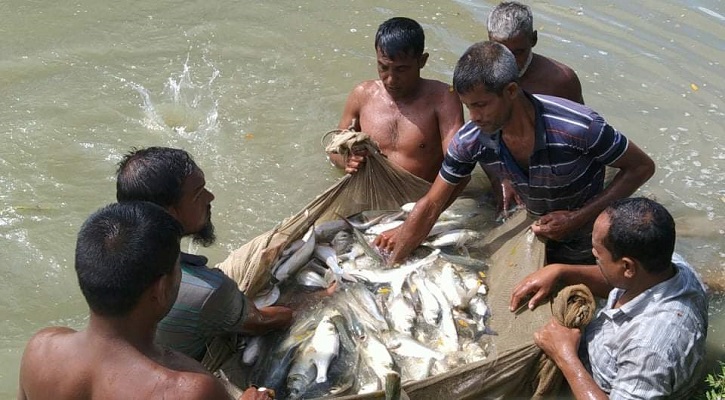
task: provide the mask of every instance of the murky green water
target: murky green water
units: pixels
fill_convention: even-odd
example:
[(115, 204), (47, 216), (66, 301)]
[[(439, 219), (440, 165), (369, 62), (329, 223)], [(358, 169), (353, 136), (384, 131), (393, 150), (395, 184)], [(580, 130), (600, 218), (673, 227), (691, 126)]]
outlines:
[[(166, 145), (187, 148), (203, 168), (216, 199), (213, 212), (221, 241), (205, 252), (216, 263), (230, 251), (295, 212), (341, 175), (324, 161), (320, 136), (336, 126), (346, 95), (356, 82), (376, 76), (372, 41), (377, 25), (389, 17), (403, 15), (417, 19), (424, 27), (431, 56), (423, 75), (449, 82), (455, 62), (468, 45), (485, 37), (484, 19), (495, 2), (467, 1), (299, 1), (249, 2), (207, 1), (3, 0), (0, 6), (4, 19), (0, 32), (0, 253), (3, 263), (0, 269), (0, 398), (11, 398), (16, 391), (18, 365), (25, 342), (39, 328), (55, 324), (83, 327), (87, 310), (76, 284), (72, 264), (75, 235), (81, 223), (93, 210), (114, 200), (114, 168), (123, 153), (135, 146)], [(571, 65), (582, 79), (585, 101), (646, 150), (658, 164), (657, 174), (640, 192), (654, 195), (679, 218), (688, 235), (681, 235), (677, 249), (702, 271), (722, 277), (725, 264), (725, 114), (723, 66), (725, 62), (725, 8), (719, 0), (685, 1), (555, 1), (533, 3), (540, 38), (537, 51)], [(722, 301), (713, 303), (709, 341), (713, 356), (724, 359), (725, 343)]]

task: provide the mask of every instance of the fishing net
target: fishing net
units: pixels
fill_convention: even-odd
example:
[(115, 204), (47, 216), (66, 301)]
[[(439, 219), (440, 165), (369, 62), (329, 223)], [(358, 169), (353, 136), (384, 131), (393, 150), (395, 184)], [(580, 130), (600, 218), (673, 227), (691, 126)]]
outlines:
[[(524, 211), (520, 211), (486, 235), (485, 239), (475, 247), (489, 260), (490, 267), (486, 274), (486, 282), (489, 288), (487, 302), (492, 314), (488, 324), (492, 331), (488, 357), (484, 360), (465, 365), (435, 376), (404, 384), (403, 391), (409, 397), (415, 399), (438, 399), (452, 396), (457, 399), (510, 398), (540, 398), (556, 396), (562, 381), (561, 374), (556, 367), (533, 342), (533, 333), (548, 322), (553, 315), (566, 326), (585, 326), (594, 312), (594, 300), (586, 287), (564, 288), (551, 304), (517, 313), (509, 312), (509, 299), (512, 288), (517, 282), (544, 265), (545, 245), (530, 231), (532, 221)], [(270, 268), (287, 245), (303, 236), (313, 223), (334, 219), (367, 210), (392, 210), (407, 202), (415, 201), (424, 195), (429, 187), (428, 183), (389, 163), (366, 134), (348, 130), (332, 131), (332, 139), (326, 149), (346, 156), (362, 148), (369, 153), (368, 160), (356, 174), (346, 175), (296, 214), (233, 252), (218, 267), (238, 283), (241, 289), (251, 298), (270, 283)], [(235, 350), (228, 342), (220, 341), (208, 349), (204, 364), (213, 371)], [(385, 398), (385, 392), (379, 392), (341, 397), (347, 399), (368, 399)]]

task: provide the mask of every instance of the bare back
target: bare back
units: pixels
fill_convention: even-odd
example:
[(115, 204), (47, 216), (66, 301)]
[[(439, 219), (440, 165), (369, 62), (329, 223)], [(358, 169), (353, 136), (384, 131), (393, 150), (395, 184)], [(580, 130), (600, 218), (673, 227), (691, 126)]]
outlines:
[(534, 53), (531, 63), (523, 76), (519, 80), (520, 86), (529, 93), (549, 95), (565, 98), (582, 104), (584, 103), (582, 92), (581, 84), (575, 72), (567, 66), (553, 59)]
[(422, 79), (414, 95), (404, 100), (396, 100), (391, 97), (380, 80), (372, 80), (363, 82), (354, 89), (349, 96), (339, 125), (341, 129), (348, 128), (353, 120), (357, 121), (355, 128), (369, 135), (378, 144), (381, 151), (390, 161), (417, 176), (432, 182), (439, 171), (449, 141), (463, 123), (462, 106), (457, 96), (446, 83), (434, 80)]
[(21, 363), (18, 399), (139, 399), (162, 398), (185, 399), (229, 399), (221, 384), (195, 361), (171, 350), (163, 350), (153, 359), (143, 354), (128, 343), (115, 339), (91, 337), (84, 332), (77, 332), (68, 328), (47, 328), (36, 334), (28, 343)]

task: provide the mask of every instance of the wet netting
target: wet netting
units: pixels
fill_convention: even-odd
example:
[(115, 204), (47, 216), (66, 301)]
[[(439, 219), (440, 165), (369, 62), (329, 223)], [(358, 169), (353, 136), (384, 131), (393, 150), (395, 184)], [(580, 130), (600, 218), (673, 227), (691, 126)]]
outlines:
[[(487, 234), (475, 244), (476, 254), (486, 258), (488, 265), (485, 281), (488, 288), (487, 301), (491, 316), (486, 325), (491, 331), (488, 357), (421, 380), (403, 382), (400, 398), (427, 399), (455, 398), (460, 399), (532, 398), (556, 397), (564, 379), (556, 367), (533, 342), (533, 333), (551, 319), (552, 315), (568, 327), (582, 327), (589, 323), (594, 313), (594, 300), (588, 289), (582, 285), (562, 289), (554, 299), (532, 311), (527, 309), (514, 313), (509, 311), (510, 292), (516, 283), (544, 265), (545, 245), (532, 233), (530, 226), (533, 221), (524, 211), (520, 211), (492, 230), (489, 224), (482, 224)], [(429, 187), (428, 183), (389, 163), (364, 133), (343, 130), (334, 132), (326, 149), (346, 155), (362, 147), (369, 152), (368, 160), (358, 173), (345, 176), (292, 217), (231, 253), (218, 267), (238, 283), (240, 287), (250, 298), (270, 286), (270, 271), (286, 247), (304, 235), (312, 225), (367, 210), (394, 210), (423, 196)], [(217, 340), (209, 346), (204, 364), (214, 372), (237, 350), (234, 341)], [(370, 399), (385, 398), (385, 391), (355, 395), (343, 394), (336, 397), (347, 399)]]

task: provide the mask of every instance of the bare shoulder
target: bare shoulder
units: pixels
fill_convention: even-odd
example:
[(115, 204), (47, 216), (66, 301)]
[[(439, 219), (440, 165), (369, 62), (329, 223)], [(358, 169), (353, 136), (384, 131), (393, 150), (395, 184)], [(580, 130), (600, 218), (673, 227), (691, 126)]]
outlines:
[(355, 97), (359, 99), (362, 99), (374, 97), (382, 88), (382, 86), (379, 80), (367, 80), (357, 84), (350, 93), (350, 97)]
[(446, 98), (453, 98), (457, 99), (457, 96), (453, 88), (450, 84), (437, 80), (429, 79), (423, 79), (425, 87), (425, 91), (427, 95), (435, 95), (440, 96)]
[(545, 61), (547, 65), (545, 70), (549, 72), (550, 76), (554, 76), (561, 82), (570, 82), (574, 80), (579, 81), (577, 75), (574, 70), (570, 67), (558, 61), (548, 57), (542, 56)]
[(232, 399), (219, 380), (207, 372), (179, 372), (173, 380), (173, 384), (169, 385), (170, 390), (166, 392), (169, 397), (173, 398), (193, 400), (227, 400)]
[(23, 359), (29, 358), (29, 362), (36, 354), (41, 355), (43, 360), (47, 360), (49, 357), (53, 357), (57, 352), (65, 352), (67, 345), (62, 344), (78, 332), (70, 328), (64, 327), (48, 327), (39, 331), (31, 337), (26, 346)]

